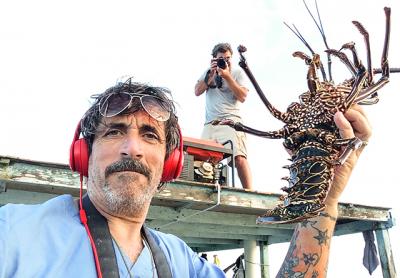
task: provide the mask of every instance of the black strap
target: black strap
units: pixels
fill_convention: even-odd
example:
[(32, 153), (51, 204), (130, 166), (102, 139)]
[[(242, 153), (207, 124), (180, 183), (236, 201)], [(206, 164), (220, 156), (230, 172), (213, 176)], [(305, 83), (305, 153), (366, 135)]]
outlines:
[(143, 226), (142, 229), (142, 234), (147, 242), (153, 255), (153, 257), (155, 264), (157, 272), (159, 278), (172, 278), (172, 274), (167, 261), (166, 257), (164, 253), (157, 243), (155, 241), (152, 235), (147, 227)]
[(101, 271), (104, 278), (119, 278), (119, 272), (114, 249), (110, 232), (108, 228), (107, 220), (100, 214), (91, 202), (88, 196), (86, 194), (83, 199), (83, 207), (86, 212), (87, 217), (89, 229), (94, 240), (99, 259)]
[[(86, 194), (83, 199), (83, 206), (86, 212), (89, 228), (93, 238), (99, 258), (101, 271), (104, 278), (119, 278), (119, 272), (111, 236), (106, 219), (100, 214), (91, 202), (88, 196)], [(158, 276), (160, 278), (172, 278), (172, 274), (164, 252), (155, 241), (148, 228), (143, 226), (141, 230), (142, 235), (148, 244), (153, 257)]]
[(216, 88), (217, 86), (212, 83), (214, 83), (213, 81), (210, 85), (209, 83), (209, 79), (211, 71), (212, 70), (208, 70), (205, 76), (204, 80), (205, 84), (209, 87), (207, 88)]

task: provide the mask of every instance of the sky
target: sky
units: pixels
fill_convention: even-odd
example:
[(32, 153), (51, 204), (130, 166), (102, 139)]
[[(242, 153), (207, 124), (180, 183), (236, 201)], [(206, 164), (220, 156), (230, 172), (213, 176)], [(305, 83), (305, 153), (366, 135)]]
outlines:
[[(0, 116), (2, 120), (2, 132), (0, 138), (0, 154), (48, 162), (68, 163), (69, 148), (76, 125), (90, 104), (90, 95), (102, 92), (124, 76), (132, 76), (138, 81), (171, 88), (178, 107), (178, 114), (183, 136), (200, 137), (204, 118), (204, 96), (196, 97), (193, 92), (196, 81), (209, 65), (212, 47), (219, 42), (230, 42), (234, 48), (233, 63), (238, 63), (237, 45), (242, 44), (248, 48), (246, 55), (249, 66), (271, 103), (281, 111), (307, 90), (306, 79), (307, 68), (301, 60), (292, 57), (293, 51), (309, 52), (283, 23), (295, 24), (315, 51), (323, 56), (324, 46), (318, 31), (300, 0), (281, 1), (277, 0), (164, 1), (160, 0), (134, 1), (84, 1), (16, 0), (0, 2)], [(379, 92), (380, 102), (376, 105), (365, 108), (373, 129), (373, 135), (359, 162), (340, 201), (392, 208), (393, 217), (398, 218), (400, 214), (398, 181), (396, 174), (400, 150), (397, 145), (397, 113), (400, 101), (400, 74), (391, 74), (390, 83)], [(319, 8), (329, 46), (338, 50), (344, 43), (354, 41), (361, 58), (366, 64), (364, 41), (362, 37), (350, 21), (359, 20), (370, 33), (373, 67), (379, 67), (384, 39), (384, 6), (392, 6), (392, 23), (389, 62), (392, 67), (400, 67), (400, 2), (392, 0), (337, 1), (320, 1)], [(269, 140), (248, 135), (248, 157), (254, 178), (254, 188), (260, 191), (281, 193), (280, 188), (286, 184), (280, 179), (289, 173), (281, 167), (287, 164), (287, 155), (280, 140)], [(346, 277), (355, 273), (360, 277), (382, 277), (380, 267), (370, 276), (362, 266), (363, 234), (334, 238), (328, 274), (332, 277)], [(251, 127), (266, 131), (278, 130), (284, 125), (272, 117), (263, 105), (252, 87), (242, 109), (244, 122)], [(287, 245), (273, 245), (270, 250), (271, 262), (271, 274), (275, 275), (286, 252)], [(350, 77), (350, 72), (335, 58), (333, 64), (333, 79), (337, 84)], [(397, 269), (400, 269), (400, 256), (395, 247), (400, 245), (400, 228), (396, 225), (390, 232)], [(221, 253), (221, 262), (224, 267), (237, 258)], [(313, 11), (315, 2), (307, 1)]]

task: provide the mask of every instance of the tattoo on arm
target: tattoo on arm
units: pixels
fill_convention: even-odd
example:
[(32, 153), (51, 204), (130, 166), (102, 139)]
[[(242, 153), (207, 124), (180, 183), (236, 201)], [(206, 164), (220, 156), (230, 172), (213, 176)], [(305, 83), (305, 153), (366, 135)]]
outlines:
[[(328, 229), (323, 230), (317, 226), (318, 221), (306, 219), (297, 226), (294, 232), (292, 242), (290, 246), (284, 262), (279, 272), (276, 277), (282, 278), (285, 277), (304, 277), (310, 275), (314, 278), (319, 277), (326, 277), (327, 268), (324, 267), (325, 273), (320, 273), (316, 270), (314, 268), (321, 259), (323, 248), (329, 248), (331, 237), (330, 233)], [(300, 232), (299, 230), (303, 228), (316, 231), (316, 233), (313, 237), (317, 248), (315, 252), (306, 252), (302, 251), (301, 241), (299, 239)], [(319, 215), (335, 222), (338, 219), (332, 216), (324, 212)]]

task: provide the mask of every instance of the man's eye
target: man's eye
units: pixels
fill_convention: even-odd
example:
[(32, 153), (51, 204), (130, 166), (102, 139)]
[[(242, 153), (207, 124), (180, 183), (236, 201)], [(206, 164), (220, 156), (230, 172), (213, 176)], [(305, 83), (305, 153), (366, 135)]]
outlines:
[(105, 136), (117, 136), (122, 134), (122, 132), (120, 130), (116, 129), (110, 129), (112, 130), (108, 130), (105, 134)]
[(157, 134), (150, 132), (146, 132), (148, 133), (144, 133), (143, 136), (147, 139), (151, 140), (155, 140), (159, 141), (159, 136)]

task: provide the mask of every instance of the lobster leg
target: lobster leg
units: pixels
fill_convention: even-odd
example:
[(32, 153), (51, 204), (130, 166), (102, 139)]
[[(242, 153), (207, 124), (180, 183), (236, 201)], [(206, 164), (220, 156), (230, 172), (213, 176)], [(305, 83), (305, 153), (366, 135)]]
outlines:
[(283, 128), (279, 130), (270, 132), (266, 132), (257, 130), (242, 124), (242, 123), (233, 121), (228, 119), (223, 119), (225, 120), (216, 120), (211, 123), (214, 125), (227, 125), (233, 128), (237, 131), (248, 133), (253, 135), (270, 139), (279, 139), (283, 138), (288, 135), (289, 130), (287, 128)]
[(305, 61), (306, 65), (309, 65), (309, 67), (307, 75), (307, 81), (308, 87), (310, 92), (315, 94), (318, 89), (319, 91), (319, 85), (320, 83), (318, 79), (317, 73), (317, 69), (320, 68), (321, 63), (320, 62), (320, 58), (318, 54), (314, 54), (312, 58), (311, 58), (302, 52), (297, 51), (293, 53), (293, 56), (296, 57), (303, 59)]
[(239, 53), (240, 57), (239, 65), (244, 71), (252, 83), (257, 93), (266, 107), (274, 117), (286, 123), (286, 117), (287, 119), (286, 113), (283, 113), (278, 110), (270, 103), (266, 97), (248, 66), (247, 63), (246, 59), (243, 54), (247, 49), (243, 46), (241, 44), (238, 48)]
[(356, 71), (355, 66), (351, 63), (346, 54), (340, 51), (332, 49), (327, 49), (329, 50), (324, 51), (340, 59), (342, 63), (344, 63), (349, 70), (353, 75), (354, 76), (356, 76)]
[(361, 92), (359, 96), (355, 100), (356, 102), (364, 100), (384, 86), (384, 85), (388, 83), (389, 81), (390, 70), (388, 62), (388, 55), (390, 35), (390, 19), (391, 9), (387, 7), (384, 8), (384, 9), (386, 17), (386, 27), (385, 38), (382, 56), (381, 60), (382, 76), (378, 82), (367, 89)]
[[(368, 74), (368, 84), (371, 84), (373, 75), (372, 74), (371, 58), (370, 43), (369, 38), (369, 34), (362, 24), (360, 22), (356, 21), (352, 21), (352, 22), (363, 36), (366, 47), (367, 56)], [(353, 46), (351, 49), (353, 51), (353, 55), (355, 55), (356, 57), (355, 51)]]
[(366, 80), (368, 76), (366, 71), (362, 72), (359, 72), (356, 77), (354, 82), (353, 85), (352, 89), (349, 94), (346, 98), (344, 105), (345, 109), (347, 110), (354, 102), (362, 90), (363, 85), (365, 84), (365, 80)]
[[(349, 42), (351, 43), (347, 43), (342, 46), (342, 49), (346, 49), (350, 50), (353, 56), (353, 61), (354, 67), (358, 69), (358, 71), (362, 70), (363, 72), (365, 69), (365, 68), (358, 56), (357, 52), (355, 48), (355, 43), (353, 42)], [(369, 68), (371, 67), (369, 64)]]
[[(382, 76), (377, 83), (366, 89), (361, 92), (354, 102), (357, 103), (363, 101), (372, 95), (380, 89), (389, 82), (389, 81), (388, 77)], [(377, 102), (376, 100), (375, 104)]]

